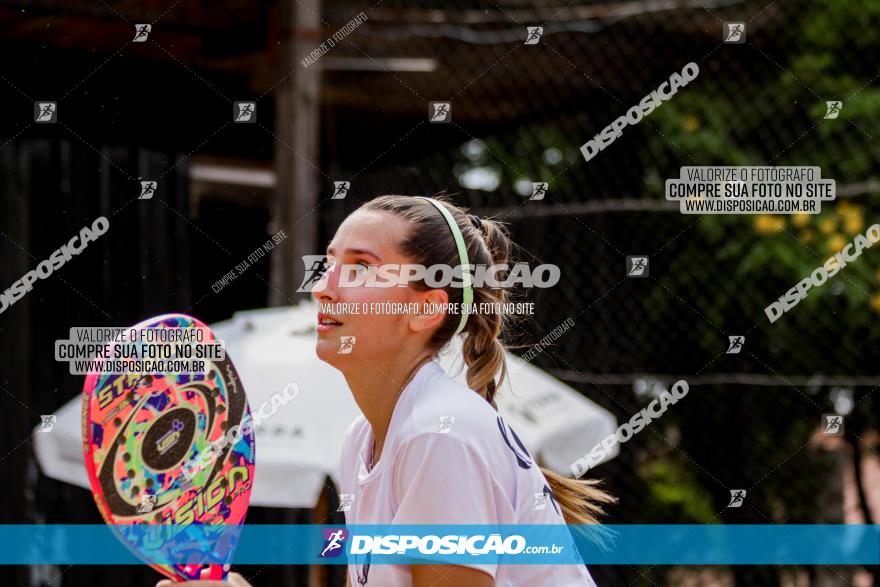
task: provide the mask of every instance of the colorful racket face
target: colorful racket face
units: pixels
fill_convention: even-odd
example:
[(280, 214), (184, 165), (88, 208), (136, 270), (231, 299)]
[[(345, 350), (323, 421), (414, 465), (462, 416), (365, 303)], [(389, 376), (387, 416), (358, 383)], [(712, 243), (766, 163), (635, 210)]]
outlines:
[[(101, 515), (128, 547), (155, 569), (174, 580), (225, 579), (249, 503), (254, 473), (255, 445), (248, 404), (240, 378), (228, 356), (224, 360), (206, 361), (205, 371), (192, 373), (90, 373), (83, 388), (83, 433), (85, 461), (89, 480)], [(138, 331), (165, 329), (202, 329), (203, 342), (216, 340), (211, 330), (197, 319), (181, 314), (169, 314), (146, 320), (131, 328)], [(213, 563), (207, 567), (199, 562), (209, 552)], [(151, 333), (140, 338), (155, 338), (169, 333)]]

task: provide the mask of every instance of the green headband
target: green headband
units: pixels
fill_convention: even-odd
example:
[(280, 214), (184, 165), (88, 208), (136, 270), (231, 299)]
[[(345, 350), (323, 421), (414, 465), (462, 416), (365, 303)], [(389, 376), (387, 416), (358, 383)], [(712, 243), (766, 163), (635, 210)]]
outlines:
[(463, 305), (461, 319), (458, 327), (454, 334), (459, 334), (464, 328), (471, 310), (473, 302), (473, 293), (470, 270), (470, 265), (463, 236), (460, 229), (452, 215), (442, 203), (432, 198), (421, 196), (415, 196), (415, 197), (426, 200), (436, 207), (446, 220), (452, 232), (457, 248), (462, 269), (463, 299)]

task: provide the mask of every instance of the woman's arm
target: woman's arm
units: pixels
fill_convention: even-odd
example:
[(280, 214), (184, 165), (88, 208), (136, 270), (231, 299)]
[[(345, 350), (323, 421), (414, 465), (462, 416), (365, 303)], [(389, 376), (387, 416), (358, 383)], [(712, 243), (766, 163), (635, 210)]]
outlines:
[(493, 577), (487, 573), (476, 569), (459, 565), (423, 565), (410, 565), (413, 587), (435, 587), (439, 585), (466, 585), (470, 587), (492, 587), (494, 583)]

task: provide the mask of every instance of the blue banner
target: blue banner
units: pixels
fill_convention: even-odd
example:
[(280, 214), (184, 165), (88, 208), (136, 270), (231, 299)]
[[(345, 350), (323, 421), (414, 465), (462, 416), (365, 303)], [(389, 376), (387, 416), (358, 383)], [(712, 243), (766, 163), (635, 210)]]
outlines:
[[(368, 556), (371, 564), (451, 564), (464, 563), (539, 564), (666, 565), (880, 565), (880, 525), (413, 525), (256, 525), (234, 526), (192, 524), (188, 525), (0, 525), (0, 564), (30, 565), (35, 564), (138, 564), (143, 561), (164, 564), (345, 564)], [(230, 545), (238, 543), (233, 555)]]

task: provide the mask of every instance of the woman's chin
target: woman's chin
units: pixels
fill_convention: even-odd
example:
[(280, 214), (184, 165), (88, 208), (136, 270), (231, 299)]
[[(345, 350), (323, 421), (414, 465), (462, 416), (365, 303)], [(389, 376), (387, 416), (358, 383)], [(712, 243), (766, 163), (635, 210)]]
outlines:
[(339, 348), (339, 343), (338, 339), (322, 338), (318, 338), (315, 349), (319, 359), (331, 365), (335, 366), (339, 361), (341, 356), (338, 352)]
[(319, 339), (316, 343), (315, 351), (318, 358), (325, 362), (331, 362), (331, 352), (328, 341)]

